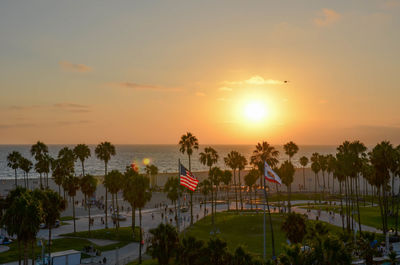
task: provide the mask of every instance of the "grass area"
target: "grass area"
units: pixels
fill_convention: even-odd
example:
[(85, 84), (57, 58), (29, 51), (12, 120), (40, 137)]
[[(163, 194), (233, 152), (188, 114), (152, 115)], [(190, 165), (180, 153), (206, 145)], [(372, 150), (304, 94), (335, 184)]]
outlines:
[[(62, 217), (61, 216), (60, 221), (72, 221), (73, 220), (73, 216), (63, 216), (65, 217)], [(78, 220), (80, 218), (75, 218), (75, 220)]]
[[(263, 214), (246, 211), (238, 214), (231, 212), (227, 212), (217, 213), (216, 218), (216, 227), (222, 232), (216, 236), (228, 242), (228, 250), (233, 251), (239, 246), (244, 247), (248, 252), (257, 257), (262, 257), (263, 253)], [(186, 235), (194, 236), (197, 239), (206, 241), (214, 235), (210, 235), (211, 227), (211, 217), (207, 216), (196, 223), (186, 231)], [(285, 233), (281, 229), (281, 225), (284, 219), (284, 217), (278, 214), (272, 214), (272, 220), (274, 232), (276, 255), (278, 256), (286, 243)], [(267, 217), (267, 238), (266, 242), (267, 246), (266, 251), (269, 258), (272, 256), (271, 238), (270, 228), (269, 230), (268, 214)], [(329, 231), (335, 234), (342, 233), (342, 228), (327, 224)], [(313, 223), (317, 221), (308, 220), (308, 222)]]
[[(86, 239), (70, 238), (61, 238), (59, 239), (54, 239), (52, 242), (51, 252), (55, 252), (73, 249), (79, 251), (80, 251), (86, 246), (93, 245), (97, 249), (101, 251), (105, 251), (114, 249), (126, 245), (125, 241), (114, 244), (106, 246), (99, 246), (93, 243)], [(11, 248), (6, 252), (0, 253), (0, 264), (19, 260), (18, 259), (18, 244), (15, 240), (12, 244), (8, 245)], [(36, 258), (41, 255), (42, 248), (37, 246), (35, 241), (34, 250)], [(29, 257), (31, 257), (31, 249), (29, 246)], [(83, 254), (81, 258), (86, 258)], [(46, 246), (48, 241), (45, 241)]]
[[(380, 210), (379, 206), (369, 206), (365, 207), (360, 205), (360, 212), (361, 224), (369, 226), (374, 227), (378, 229), (382, 229), (382, 222)], [(300, 208), (311, 209), (319, 209), (325, 211), (332, 211), (338, 213), (339, 213), (341, 208), (340, 205), (340, 201), (336, 206), (330, 205), (319, 205), (303, 206)], [(395, 228), (396, 217), (392, 216), (388, 216), (388, 227), (391, 228)], [(355, 217), (357, 222), (357, 216), (355, 216)]]
[[(114, 229), (106, 229), (92, 230), (90, 234), (90, 236), (88, 231), (84, 231), (80, 232), (64, 234), (61, 236), (75, 237), (86, 238), (99, 239), (112, 240), (124, 242), (133, 242), (133, 235), (131, 227), (120, 227), (118, 230)], [(136, 240), (135, 240), (137, 243), (139, 236), (139, 227), (135, 227), (135, 236)]]
[[(241, 246), (245, 247), (250, 253), (256, 256), (262, 256), (263, 250), (263, 215), (254, 213), (243, 213), (238, 215), (230, 212), (216, 213), (216, 227), (222, 232), (216, 236), (228, 242), (228, 247), (230, 251), (234, 251), (236, 247)], [(195, 223), (192, 227), (187, 230), (186, 235), (190, 235), (202, 240), (207, 241), (213, 235), (210, 235), (211, 225), (211, 217), (208, 216)], [(284, 234), (280, 228), (283, 220), (281, 216), (274, 214), (272, 216), (272, 220), (274, 232), (276, 252), (280, 253), (282, 246), (286, 241)], [(271, 237), (268, 221), (267, 224), (267, 254), (271, 257)]]

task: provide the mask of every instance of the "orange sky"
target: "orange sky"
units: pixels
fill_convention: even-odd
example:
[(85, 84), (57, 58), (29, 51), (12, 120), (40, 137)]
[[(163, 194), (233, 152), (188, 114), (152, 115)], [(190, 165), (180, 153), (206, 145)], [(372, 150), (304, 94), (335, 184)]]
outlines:
[[(28, 1), (1, 1), (0, 6), (0, 105), (0, 144), (29, 144), (39, 140), (49, 143), (97, 143), (106, 139), (116, 144), (176, 144), (183, 133), (190, 131), (198, 137), (201, 143), (218, 144), (253, 144), (264, 139), (277, 145), (292, 140), (300, 144), (337, 144), (346, 139), (359, 139), (370, 145), (385, 139), (400, 144), (400, 120), (398, 71), (400, 67), (400, 34), (400, 1), (312, 1), (307, 5), (291, 1), (200, 1), (142, 1), (116, 2), (88, 0), (82, 3), (43, 1), (34, 4)], [(265, 107), (266, 117), (253, 123), (244, 115), (246, 106), (257, 101)]]

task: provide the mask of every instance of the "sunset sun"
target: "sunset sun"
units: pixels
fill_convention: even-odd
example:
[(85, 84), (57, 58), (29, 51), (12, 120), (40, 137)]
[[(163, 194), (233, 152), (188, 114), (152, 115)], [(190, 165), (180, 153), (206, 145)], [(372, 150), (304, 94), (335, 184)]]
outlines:
[(253, 122), (259, 122), (265, 119), (266, 113), (266, 109), (265, 105), (260, 102), (254, 101), (247, 103), (244, 108), (244, 114), (247, 120)]

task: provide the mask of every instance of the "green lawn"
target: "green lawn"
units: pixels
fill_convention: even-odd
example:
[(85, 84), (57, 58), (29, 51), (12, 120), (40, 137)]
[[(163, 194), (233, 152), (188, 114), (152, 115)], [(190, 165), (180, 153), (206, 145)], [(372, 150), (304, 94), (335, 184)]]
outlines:
[[(378, 229), (382, 229), (382, 222), (380, 210), (379, 206), (375, 206), (371, 207), (372, 206), (363, 207), (365, 206), (360, 206), (360, 210), (361, 222), (364, 225), (374, 227)], [(337, 213), (341, 212), (340, 211), (340, 202), (335, 206), (323, 205), (319, 205), (303, 206), (300, 208), (319, 209), (326, 211), (333, 211)], [(388, 218), (388, 227), (391, 228), (395, 228), (396, 217), (390, 216)], [(357, 222), (357, 216), (355, 216)]]
[[(228, 242), (228, 248), (232, 251), (239, 246), (243, 246), (251, 253), (256, 256), (262, 256), (263, 250), (263, 214), (248, 213), (238, 214), (229, 212), (217, 213), (216, 218), (216, 227), (222, 232), (216, 236)], [(190, 235), (202, 240), (206, 241), (213, 236), (209, 234), (211, 229), (211, 217), (207, 216), (193, 225), (193, 226), (186, 231), (186, 235)], [(282, 246), (286, 241), (285, 237), (280, 228), (283, 218), (276, 214), (273, 214), (272, 217), (275, 240), (275, 244), (277, 253), (280, 253)], [(271, 235), (268, 221), (267, 224), (267, 253), (271, 258)]]
[[(106, 246), (98, 246), (89, 241), (85, 239), (71, 238), (62, 238), (60, 239), (54, 239), (52, 242), (51, 252), (55, 252), (62, 251), (72, 249), (80, 251), (86, 246), (93, 245), (97, 250), (104, 251), (114, 249), (117, 247), (121, 247), (127, 244), (122, 242)], [(0, 264), (19, 260), (18, 259), (18, 246), (17, 242), (13, 242), (12, 244), (8, 245), (11, 248), (6, 252), (0, 253)], [(34, 250), (35, 252), (35, 257), (41, 255), (41, 247), (37, 246), (36, 241)], [(29, 255), (31, 255), (31, 248), (29, 248)], [(47, 244), (47, 241), (44, 243)]]
[[(124, 242), (133, 242), (133, 235), (131, 227), (120, 227), (117, 233), (117, 230), (113, 228), (107, 229), (92, 230), (90, 236), (88, 231), (84, 231), (80, 232), (64, 234), (62, 236), (74, 237), (87, 238), (99, 239), (112, 240)], [(136, 240), (135, 240), (137, 243), (139, 236), (139, 227), (135, 227), (135, 235)]]

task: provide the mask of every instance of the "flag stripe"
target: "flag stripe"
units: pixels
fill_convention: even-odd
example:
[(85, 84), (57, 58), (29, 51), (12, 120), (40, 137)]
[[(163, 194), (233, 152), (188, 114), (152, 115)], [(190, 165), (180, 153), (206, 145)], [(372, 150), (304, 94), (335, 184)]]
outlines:
[(181, 165), (180, 166), (180, 185), (184, 186), (193, 191), (195, 191), (196, 188), (198, 184), (199, 180), (196, 179), (191, 172)]

